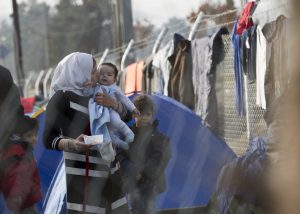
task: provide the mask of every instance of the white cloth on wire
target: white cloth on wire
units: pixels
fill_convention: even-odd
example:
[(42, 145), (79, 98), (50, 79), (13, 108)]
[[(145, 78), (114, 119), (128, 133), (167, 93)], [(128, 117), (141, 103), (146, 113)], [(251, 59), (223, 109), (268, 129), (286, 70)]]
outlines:
[(154, 55), (152, 65), (154, 68), (154, 80), (153, 87), (152, 91), (155, 92), (163, 94), (167, 96), (168, 94), (168, 85), (171, 68), (171, 64), (169, 63), (168, 59), (172, 54), (174, 50), (174, 48), (173, 41), (170, 41), (166, 46), (161, 49)]
[(264, 109), (266, 109), (266, 105), (265, 86), (265, 78), (267, 66), (266, 62), (267, 52), (267, 42), (265, 37), (263, 34), (261, 26), (257, 25), (257, 44), (256, 63), (256, 104)]

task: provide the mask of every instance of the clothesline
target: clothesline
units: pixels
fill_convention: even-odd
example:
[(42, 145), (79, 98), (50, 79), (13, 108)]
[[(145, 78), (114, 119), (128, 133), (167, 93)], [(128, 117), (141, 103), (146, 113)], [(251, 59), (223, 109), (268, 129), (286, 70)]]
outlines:
[[(139, 43), (134, 45), (133, 46), (131, 50), (132, 51), (140, 47), (151, 45), (155, 45), (154, 44), (156, 40), (157, 39), (154, 39), (143, 43)], [(109, 51), (111, 52), (107, 55), (114, 55), (118, 54), (123, 53), (126, 46), (122, 46), (125, 48), (117, 48), (119, 49), (115, 51)], [(190, 27), (188, 26), (186, 26), (184, 27), (177, 30), (176, 29), (176, 33), (180, 33), (179, 34), (183, 32)], [(96, 54), (95, 57), (98, 58), (96, 57), (101, 57), (101, 54)]]
[[(202, 16), (205, 18), (202, 20), (213, 20), (219, 17), (225, 16), (236, 12), (240, 10), (241, 9), (235, 9), (233, 10), (229, 10), (225, 12), (218, 14), (210, 15), (206, 15)], [(150, 38), (155, 38), (154, 41), (155, 41), (157, 36), (156, 35), (152, 35), (140, 40), (136, 41), (135, 44), (137, 43), (141, 43), (145, 41), (148, 42)], [(127, 44), (124, 45), (110, 50), (110, 53), (115, 52), (117, 50), (122, 50), (126, 48)], [(104, 52), (100, 52), (95, 55), (95, 57), (101, 57)], [(181, 23), (173, 25), (172, 26), (173, 29), (176, 25), (176, 27), (181, 25)], [(193, 16), (190, 18), (195, 18), (199, 15), (197, 14)]]
[[(156, 41), (156, 37), (158, 36), (154, 35), (156, 36), (152, 35), (154, 36), (150, 36), (140, 40), (136, 41), (135, 42), (133, 46), (133, 48), (138, 45), (144, 46), (142, 45), (146, 44), (151, 43)], [(114, 54), (118, 54), (120, 52), (124, 52), (124, 51), (127, 46), (127, 44), (123, 45), (114, 49), (109, 50), (109, 55)], [(181, 31), (183, 29), (189, 28), (189, 26), (185, 26), (185, 27), (182, 28), (182, 27), (175, 30), (177, 32)], [(101, 52), (94, 55), (97, 59), (97, 57), (101, 57), (104, 52)], [(153, 39), (149, 41), (150, 38), (155, 38)], [(178, 26), (178, 24), (173, 25), (176, 26)]]
[[(235, 9), (233, 10), (229, 10), (225, 12), (219, 13), (221, 14), (207, 15), (203, 15), (204, 20), (210, 20), (215, 19), (219, 17), (225, 16), (236, 12), (240, 10), (239, 9)], [(156, 40), (156, 36), (154, 35), (147, 37), (136, 42), (134, 43), (139, 43), (144, 41), (148, 41), (151, 38), (155, 38)], [(177, 23), (179, 24), (172, 25), (172, 28), (174, 28), (181, 25), (181, 23)], [(193, 16), (190, 18), (195, 18), (199, 15), (197, 14)]]
[[(202, 31), (209, 30), (213, 29), (217, 27), (226, 26), (234, 23), (234, 21), (230, 21), (230, 22), (221, 23), (221, 24), (211, 27), (205, 27), (198, 30), (195, 32), (200, 32)], [(143, 47), (145, 45), (150, 45), (154, 44), (155, 40), (151, 40), (153, 41), (149, 41), (145, 43), (143, 43), (135, 46), (130, 50), (132, 51), (140, 47)], [(185, 28), (182, 28), (178, 31), (175, 32), (181, 34), (183, 31), (184, 30), (190, 27), (183, 27)], [(119, 54), (123, 52), (123, 50), (119, 50), (119, 51), (108, 54), (110, 55), (115, 54)], [(116, 60), (121, 58), (122, 56), (117, 57), (119, 58), (115, 58)]]
[[(148, 48), (149, 46), (153, 46), (155, 42), (155, 40), (151, 40), (153, 41), (150, 41), (146, 43), (135, 46), (131, 49), (131, 53), (132, 52), (140, 48), (141, 47)], [(118, 51), (113, 53), (110, 53), (109, 56), (114, 55), (118, 55), (117, 57), (113, 57), (114, 60), (118, 60), (122, 58), (121, 52), (122, 54), (123, 52), (123, 50)], [(189, 27), (184, 27), (186, 28), (183, 28), (179, 31), (176, 32), (179, 34), (185, 33), (183, 32)]]
[[(203, 15), (206, 17), (211, 17), (211, 19), (203, 19), (205, 20), (209, 20), (214, 19), (218, 17), (224, 16), (235, 12), (239, 11), (239, 9), (234, 9), (236, 10), (230, 10), (220, 14), (212, 15)], [(234, 23), (234, 20), (232, 20), (232, 21), (224, 23), (219, 24), (215, 26), (207, 28), (207, 27), (197, 30), (197, 32), (200, 32), (213, 29), (217, 27), (227, 26)], [(133, 47), (133, 50), (139, 47), (146, 45), (146, 46), (154, 43), (156, 39), (140, 43), (138, 42), (146, 40), (144, 39), (137, 42), (136, 46)], [(255, 15), (261, 15), (266, 13), (283, 7), (289, 4), (285, 3), (270, 9), (266, 9), (266, 10), (258, 13)], [(118, 54), (123, 52), (126, 45), (120, 47), (119, 48), (113, 49), (111, 50), (109, 55), (114, 54)], [(180, 28), (176, 33), (180, 33), (181, 30)], [(181, 29), (187, 29), (189, 27), (185, 27)], [(96, 56), (101, 56), (101, 52), (99, 55)], [(148, 38), (150, 38), (149, 36)], [(119, 51), (116, 51), (117, 50)]]
[[(241, 9), (235, 9), (233, 10), (229, 10), (225, 12), (218, 14), (207, 15), (203, 15), (204, 19), (205, 17), (208, 18), (209, 20), (212, 19), (213, 19), (224, 16), (237, 12), (241, 11), (239, 10)], [(204, 20), (206, 20), (205, 18)]]
[[(229, 21), (231, 22), (222, 23), (218, 25), (211, 27), (207, 28), (207, 27), (202, 28), (196, 31), (196, 32), (200, 32), (213, 29), (218, 27), (225, 26), (229, 25), (234, 23), (234, 21)], [(145, 45), (146, 47), (150, 45), (154, 45), (155, 41), (156, 40), (153, 40), (146, 43), (142, 44), (140, 44), (138, 45), (133, 47), (131, 50), (131, 51), (135, 51), (133, 50), (140, 48), (138, 47), (143, 47)], [(108, 55), (118, 54), (121, 54), (123, 51), (124, 50), (120, 50), (116, 52), (114, 52)], [(175, 32), (178, 33), (183, 33), (181, 32), (187, 28), (186, 26), (185, 28), (183, 28), (179, 31)], [(117, 56), (119, 57), (113, 59), (117, 60), (121, 58), (123, 57), (121, 56)]]
[(220, 27), (224, 26), (228, 26), (228, 25), (236, 23), (235, 22), (235, 20), (228, 22), (219, 24), (212, 27), (206, 28), (208, 27), (201, 28), (195, 32), (201, 32), (209, 30)]

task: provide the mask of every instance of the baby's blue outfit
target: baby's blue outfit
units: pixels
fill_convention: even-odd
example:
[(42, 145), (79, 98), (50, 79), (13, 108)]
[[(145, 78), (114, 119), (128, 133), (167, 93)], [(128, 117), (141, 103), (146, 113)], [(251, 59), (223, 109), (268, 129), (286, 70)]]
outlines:
[[(103, 136), (104, 142), (112, 141), (114, 146), (122, 148), (126, 150), (129, 148), (129, 143), (133, 142), (134, 138), (134, 134), (128, 126), (121, 119), (118, 113), (111, 108), (103, 107), (102, 105), (98, 105), (94, 100), (97, 93), (101, 93), (105, 92), (115, 99), (121, 102), (128, 110), (132, 112), (136, 108), (129, 98), (124, 94), (118, 86), (114, 83), (113, 85), (107, 86), (99, 85), (94, 88), (93, 97), (89, 101), (89, 109), (91, 133), (93, 135), (97, 135), (102, 134)], [(124, 141), (120, 139), (116, 134), (120, 133), (121, 137), (124, 137)], [(117, 131), (117, 133), (114, 132)]]

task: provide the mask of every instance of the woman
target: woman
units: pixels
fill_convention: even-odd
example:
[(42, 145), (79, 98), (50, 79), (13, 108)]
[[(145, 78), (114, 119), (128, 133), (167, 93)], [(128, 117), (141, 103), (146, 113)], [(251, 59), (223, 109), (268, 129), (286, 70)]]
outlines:
[(36, 143), (35, 134), (31, 134), (32, 124), (33, 122), (37, 130), (38, 122), (24, 115), (24, 112), (20, 102), (20, 96), (18, 88), (14, 83), (10, 71), (0, 65), (0, 121), (1, 119), (0, 136), (1, 141), (0, 148), (0, 188), (8, 208), (16, 213), (37, 213), (35, 205), (42, 197), (40, 189), (40, 181), (37, 166), (33, 154), (33, 146), (29, 146), (29, 139), (32, 144)]
[[(95, 213), (105, 213), (108, 206), (107, 201), (101, 197), (101, 190), (109, 174), (110, 165), (102, 160), (98, 151), (91, 148), (83, 142), (83, 135), (90, 135), (90, 131), (88, 109), (88, 102), (90, 97), (88, 93), (90, 87), (96, 86), (97, 78), (97, 73), (95, 59), (89, 54), (76, 52), (65, 57), (58, 65), (51, 83), (51, 97), (46, 110), (46, 119), (44, 135), (44, 145), (49, 149), (60, 150), (64, 151), (65, 162), (67, 178), (67, 205), (68, 213), (88, 212)], [(124, 114), (125, 109), (106, 94), (99, 94), (96, 98), (96, 103), (113, 108), (119, 113)]]
[(19, 90), (15, 84), (9, 70), (4, 67), (0, 66), (0, 119), (1, 123), (0, 132), (0, 138), (2, 142), (0, 147), (2, 148), (8, 137), (13, 133), (20, 129), (19, 125), (22, 120), (24, 116), (24, 110), (22, 106), (21, 106)]

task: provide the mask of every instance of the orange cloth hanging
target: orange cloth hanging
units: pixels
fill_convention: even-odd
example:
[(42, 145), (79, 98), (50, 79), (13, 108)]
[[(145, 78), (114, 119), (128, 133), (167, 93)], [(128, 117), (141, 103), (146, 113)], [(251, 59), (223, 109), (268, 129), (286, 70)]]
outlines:
[(127, 66), (126, 70), (125, 83), (125, 94), (128, 95), (137, 92), (141, 92), (142, 90), (142, 84), (143, 72), (142, 72), (144, 64), (144, 61), (140, 61)]

